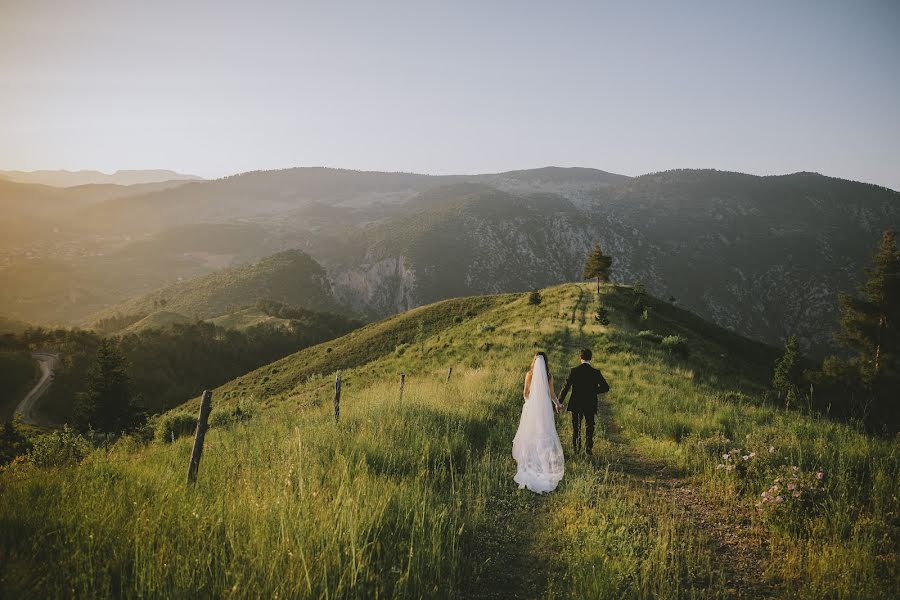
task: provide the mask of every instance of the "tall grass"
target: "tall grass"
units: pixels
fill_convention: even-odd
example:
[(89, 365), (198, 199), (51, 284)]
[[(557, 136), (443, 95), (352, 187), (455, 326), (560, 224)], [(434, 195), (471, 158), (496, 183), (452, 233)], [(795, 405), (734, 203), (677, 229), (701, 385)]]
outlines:
[[(897, 443), (876, 440), (847, 426), (761, 404), (757, 347), (741, 369), (727, 369), (722, 354), (741, 351), (739, 339), (701, 329), (675, 309), (655, 308), (649, 326), (661, 334), (682, 335), (692, 347), (688, 357), (678, 357), (637, 337), (646, 326), (624, 308), (629, 291), (605, 287), (603, 298), (613, 323), (605, 328), (586, 318), (598, 300), (587, 285), (546, 289), (539, 307), (512, 296), (462, 312), (448, 304), (420, 331), (401, 318), (398, 330), (387, 321), (360, 337), (383, 351), (357, 350), (362, 362), (349, 364), (340, 340), (278, 363), (273, 392), (267, 369), (233, 383), (213, 396), (217, 408), (240, 402), (254, 417), (210, 430), (197, 485), (184, 485), (191, 439), (144, 445), (125, 439), (108, 452), (97, 451), (76, 468), (40, 469), (17, 466), (0, 475), (0, 590), (4, 596), (265, 597), (358, 598), (545, 597), (712, 598), (729, 596), (721, 563), (704, 528), (630, 474), (621, 457), (625, 452), (667, 465), (716, 504), (743, 513), (770, 542), (767, 574), (788, 595), (803, 597), (888, 597), (897, 587)], [(539, 497), (515, 487), (510, 449), (520, 410), (522, 378), (535, 349), (547, 350), (558, 388), (580, 345), (591, 345), (613, 388), (609, 411), (621, 431), (616, 441), (601, 423), (593, 461), (568, 456), (566, 476), (556, 493)], [(753, 503), (777, 471), (791, 465), (826, 472), (824, 500), (808, 511), (782, 517), (757, 513)], [(340, 423), (335, 423), (330, 405), (332, 373), (311, 371), (291, 377), (292, 365), (302, 357), (346, 369)], [(736, 444), (761, 451), (741, 475), (718, 468), (722, 450)], [(571, 430), (566, 417), (558, 423), (567, 454)], [(403, 400), (399, 400), (398, 373), (408, 374)]]

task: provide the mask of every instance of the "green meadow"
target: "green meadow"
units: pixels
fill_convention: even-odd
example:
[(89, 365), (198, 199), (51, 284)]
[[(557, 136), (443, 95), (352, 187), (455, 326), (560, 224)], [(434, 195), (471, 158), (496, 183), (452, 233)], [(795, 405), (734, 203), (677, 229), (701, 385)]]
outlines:
[[(17, 459), (0, 474), (0, 596), (12, 598), (81, 597), (466, 598), (893, 598), (900, 587), (897, 550), (900, 539), (898, 442), (870, 436), (855, 426), (770, 403), (767, 392), (776, 350), (733, 335), (667, 303), (646, 299), (647, 312), (634, 311), (635, 292), (628, 287), (569, 284), (543, 290), (540, 305), (529, 304), (528, 293), (448, 300), (393, 317), (272, 363), (214, 390), (212, 422), (195, 486), (185, 485), (192, 436), (129, 436), (91, 452), (78, 465), (38, 467)], [(600, 413), (593, 457), (572, 456), (569, 416), (557, 418), (567, 459), (566, 475), (556, 492), (542, 497), (516, 488), (511, 447), (521, 408), (522, 381), (535, 350), (546, 350), (558, 388), (585, 345), (612, 386)], [(343, 378), (340, 421), (335, 421), (332, 400), (336, 372)], [(682, 346), (666, 346), (642, 331), (684, 338)], [(197, 412), (196, 398), (159, 421)], [(610, 325), (601, 325), (594, 316), (601, 307), (609, 313)], [(399, 374), (407, 375), (401, 400)]]

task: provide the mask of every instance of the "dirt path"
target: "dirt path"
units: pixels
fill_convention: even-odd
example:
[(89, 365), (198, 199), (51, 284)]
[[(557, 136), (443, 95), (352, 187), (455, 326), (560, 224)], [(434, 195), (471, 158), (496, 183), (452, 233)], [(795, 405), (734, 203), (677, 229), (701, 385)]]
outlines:
[(58, 358), (56, 355), (47, 353), (32, 353), (32, 357), (38, 361), (41, 373), (41, 377), (36, 384), (28, 393), (18, 405), (15, 410), (14, 415), (21, 416), (23, 422), (28, 424), (41, 426), (45, 425), (44, 421), (36, 417), (34, 413), (37, 402), (42, 398), (52, 383), (55, 369)]
[[(691, 527), (706, 537), (713, 546), (712, 551), (717, 558), (729, 598), (769, 598), (778, 595), (778, 588), (765, 580), (765, 565), (769, 558), (766, 542), (761, 535), (754, 531), (748, 516), (721, 503), (713, 502), (703, 495), (697, 486), (662, 463), (641, 455), (629, 445), (614, 420), (608, 404), (601, 402), (598, 427), (613, 445), (617, 454), (615, 467), (637, 488), (650, 491), (667, 504), (675, 508)], [(572, 315), (574, 325), (576, 309), (582, 313), (577, 328), (578, 344), (590, 347), (593, 343), (584, 328), (587, 318), (587, 308), (594, 300), (594, 294), (587, 289), (578, 296)]]
[(652, 492), (671, 506), (696, 530), (706, 537), (712, 545), (712, 553), (718, 557), (715, 563), (720, 566), (728, 595), (733, 598), (769, 598), (778, 596), (778, 587), (765, 580), (765, 564), (769, 558), (765, 539), (753, 530), (749, 517), (724, 505), (715, 503), (706, 498), (695, 485), (666, 466), (639, 454), (624, 440), (607, 406), (601, 408), (600, 420), (604, 427), (606, 436), (619, 453), (617, 469), (635, 485)]

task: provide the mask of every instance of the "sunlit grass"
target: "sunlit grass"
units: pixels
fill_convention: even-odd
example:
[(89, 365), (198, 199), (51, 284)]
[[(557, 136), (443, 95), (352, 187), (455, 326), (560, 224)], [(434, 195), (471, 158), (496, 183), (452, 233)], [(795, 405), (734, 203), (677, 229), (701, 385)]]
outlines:
[[(706, 530), (629, 472), (628, 460), (645, 460), (665, 466), (717, 506), (744, 515), (769, 543), (765, 575), (790, 597), (887, 598), (897, 587), (897, 443), (872, 438), (845, 425), (761, 404), (753, 360), (735, 374), (724, 371), (722, 353), (740, 361), (740, 341), (714, 331), (694, 345), (692, 357), (676, 359), (635, 336), (644, 327), (623, 307), (626, 291), (604, 288), (613, 323), (606, 328), (590, 321), (597, 300), (587, 285), (546, 289), (540, 307), (528, 305), (524, 295), (493, 303), (464, 302), (442, 306), (432, 328), (417, 329), (414, 323), (383, 324), (354, 339), (363, 362), (342, 364), (343, 341), (307, 350), (216, 391), (213, 404), (221, 411), (235, 403), (252, 409), (252, 420), (210, 430), (197, 486), (184, 485), (191, 439), (142, 445), (124, 441), (107, 453), (100, 450), (75, 469), (16, 469), (0, 475), (0, 588), (9, 596), (134, 596), (400, 598), (477, 596), (685, 598), (728, 597), (721, 558), (712, 551)], [(616, 432), (600, 422), (593, 461), (571, 457), (567, 415), (558, 424), (568, 457), (567, 474), (556, 493), (540, 497), (515, 488), (510, 448), (520, 412), (522, 378), (535, 349), (547, 350), (558, 388), (581, 345), (591, 346), (613, 389), (608, 401)], [(825, 501), (812, 511), (783, 518), (758, 514), (753, 504), (780, 467), (824, 470)], [(741, 477), (716, 467), (732, 446), (758, 451)], [(339, 424), (332, 414), (333, 371), (315, 369), (341, 364), (345, 383)], [(656, 329), (678, 321), (679, 312), (660, 308)], [(399, 398), (399, 373), (407, 373), (403, 399)]]

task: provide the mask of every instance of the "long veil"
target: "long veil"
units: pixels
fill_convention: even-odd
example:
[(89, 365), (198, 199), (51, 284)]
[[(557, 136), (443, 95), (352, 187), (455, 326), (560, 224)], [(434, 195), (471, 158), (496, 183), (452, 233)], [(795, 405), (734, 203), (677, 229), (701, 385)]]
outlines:
[(558, 436), (552, 407), (546, 363), (543, 356), (538, 355), (535, 361), (532, 372), (530, 392), (523, 406), (519, 427), (514, 439), (512, 454), (518, 464), (517, 474), (513, 479), (521, 486), (539, 493), (553, 491), (564, 475), (564, 461), (562, 448)]

